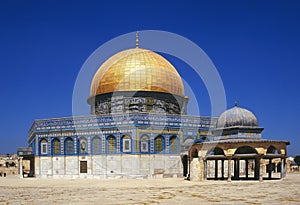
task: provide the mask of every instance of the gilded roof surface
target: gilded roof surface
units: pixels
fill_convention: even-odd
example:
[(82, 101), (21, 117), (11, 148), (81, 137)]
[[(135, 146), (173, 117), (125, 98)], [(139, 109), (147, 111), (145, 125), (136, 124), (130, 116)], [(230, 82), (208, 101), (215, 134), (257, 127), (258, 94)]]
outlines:
[(94, 76), (91, 86), (90, 93), (91, 96), (95, 96), (101, 94), (119, 91), (150, 91), (170, 93), (175, 95), (184, 96), (184, 87), (180, 76), (172, 64), (160, 55), (152, 51), (139, 48), (134, 48), (132, 49), (124, 50), (114, 55), (102, 64)]
[(258, 122), (256, 116), (250, 111), (236, 106), (222, 113), (219, 118), (217, 122), (217, 128), (222, 128), (238, 126), (243, 127), (256, 127), (258, 126)]

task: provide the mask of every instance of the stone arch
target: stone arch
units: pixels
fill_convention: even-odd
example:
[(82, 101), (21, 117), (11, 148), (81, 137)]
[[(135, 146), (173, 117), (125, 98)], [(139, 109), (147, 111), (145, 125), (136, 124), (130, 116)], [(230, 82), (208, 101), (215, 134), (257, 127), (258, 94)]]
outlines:
[(250, 146), (242, 146), (238, 148), (237, 149), (234, 154), (234, 155), (239, 154), (257, 154), (257, 150), (254, 148)]
[(193, 147), (192, 149), (191, 147), (190, 154), (191, 159), (196, 158), (200, 157), (199, 156), (198, 151), (199, 153), (198, 149)]
[(267, 150), (267, 154), (280, 154), (280, 150), (277, 149), (272, 145), (268, 147)]
[(219, 147), (216, 147), (207, 152), (207, 155), (213, 156), (214, 155), (221, 155), (225, 156), (224, 150), (223, 149)]

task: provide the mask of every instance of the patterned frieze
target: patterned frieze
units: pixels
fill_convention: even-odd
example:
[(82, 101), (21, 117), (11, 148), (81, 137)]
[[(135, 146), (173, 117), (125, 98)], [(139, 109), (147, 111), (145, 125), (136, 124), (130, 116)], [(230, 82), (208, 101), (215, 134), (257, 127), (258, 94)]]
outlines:
[(216, 122), (216, 118), (205, 117), (201, 117), (170, 115), (161, 115), (139, 114), (130, 114), (126, 115), (120, 115), (98, 116), (93, 116), (68, 118), (52, 119), (38, 120), (34, 121), (32, 128), (30, 132), (38, 130), (49, 129), (53, 130), (58, 129), (66, 128), (85, 127), (97, 127), (100, 125), (115, 125), (118, 123), (123, 123), (125, 124), (135, 122), (143, 122), (147, 121), (154, 122), (162, 122), (167, 123), (170, 125), (177, 125), (182, 124), (186, 126), (190, 126), (197, 125), (208, 127), (209, 126), (214, 126)]
[(80, 135), (108, 133), (118, 132), (122, 132), (119, 128), (125, 127), (150, 126), (163, 127), (167, 126), (171, 129), (172, 128), (190, 129), (205, 128), (209, 128), (214, 127), (216, 122), (216, 118), (187, 116), (169, 115), (145, 114), (124, 114), (120, 115), (98, 116), (90, 116), (82, 117), (51, 119), (39, 120), (35, 120), (29, 132), (28, 141), (31, 141), (35, 134), (40, 133), (44, 133), (45, 136), (48, 136), (50, 132), (52, 136), (65, 136)]

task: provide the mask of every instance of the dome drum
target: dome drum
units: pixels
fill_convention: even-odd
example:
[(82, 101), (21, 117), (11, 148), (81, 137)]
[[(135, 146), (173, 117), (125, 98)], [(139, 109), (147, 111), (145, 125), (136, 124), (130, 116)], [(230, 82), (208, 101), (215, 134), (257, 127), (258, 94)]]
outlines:
[[(255, 138), (261, 138), (261, 132), (262, 132), (264, 128), (260, 127), (245, 127), (233, 126), (235, 127), (225, 128), (219, 128), (212, 130), (212, 134), (215, 136), (225, 136), (218, 139), (220, 139), (227, 138), (225, 139), (234, 138), (250, 138), (248, 137)], [(219, 138), (217, 137), (213, 138), (215, 139)]]
[(94, 114), (99, 115), (115, 113), (155, 113), (178, 114), (182, 114), (186, 115), (187, 106), (188, 98), (174, 95), (166, 93), (156, 92), (150, 92), (140, 91), (136, 92), (130, 91), (119, 91), (121, 92), (108, 93), (102, 94), (95, 97), (89, 97), (88, 102), (91, 106), (91, 113)]

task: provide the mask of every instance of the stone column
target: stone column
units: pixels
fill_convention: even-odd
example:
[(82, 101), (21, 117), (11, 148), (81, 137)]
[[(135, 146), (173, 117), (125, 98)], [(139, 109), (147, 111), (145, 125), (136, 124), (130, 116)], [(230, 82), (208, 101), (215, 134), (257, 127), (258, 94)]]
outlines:
[(270, 157), (269, 161), (268, 170), (268, 178), (271, 179), (272, 177), (272, 160)]
[(222, 166), (221, 170), (222, 174), (221, 176), (223, 181), (224, 179), (224, 159), (222, 159)]
[(207, 160), (204, 160), (204, 180), (207, 180)]
[(248, 159), (246, 159), (245, 162), (245, 167), (246, 179), (248, 179), (248, 168), (249, 170), (248, 163)]
[(187, 155), (187, 177), (188, 181), (190, 178), (190, 166), (191, 160), (190, 162), (190, 157), (191, 156)]
[(215, 160), (215, 179), (218, 179), (218, 160)]
[(200, 173), (199, 178), (200, 176), (200, 181), (203, 181), (204, 179), (204, 160), (201, 156), (199, 159), (200, 168), (200, 172), (199, 175)]
[(232, 173), (231, 168), (231, 158), (232, 157), (228, 158), (228, 182), (231, 182), (231, 173), (232, 175), (231, 171)]
[(236, 179), (239, 179), (240, 169), (240, 159), (237, 159), (236, 164), (237, 165), (236, 170), (236, 175), (237, 173)]
[(238, 179), (239, 177), (239, 159), (234, 159), (234, 179)]
[(286, 170), (284, 165), (285, 161), (283, 157), (281, 160), (281, 171), (280, 178), (283, 179), (285, 178)]
[(193, 181), (203, 181), (204, 179), (204, 162), (203, 158), (199, 158), (201, 157), (197, 158), (193, 158), (190, 165), (190, 180)]
[(19, 160), (19, 172), (20, 178), (23, 178), (23, 157), (20, 157)]
[(264, 165), (263, 167), (264, 163), (264, 159), (260, 157), (258, 161), (259, 169), (259, 181), (262, 182), (263, 180), (263, 169)]

